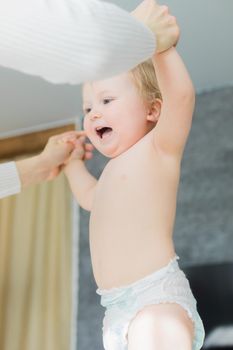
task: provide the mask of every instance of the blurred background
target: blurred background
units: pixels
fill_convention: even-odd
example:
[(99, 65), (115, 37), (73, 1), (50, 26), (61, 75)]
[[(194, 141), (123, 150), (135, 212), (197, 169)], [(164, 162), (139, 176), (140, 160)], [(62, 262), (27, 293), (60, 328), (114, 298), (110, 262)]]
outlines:
[[(190, 73), (197, 92), (196, 107), (192, 129), (183, 160), (174, 238), (177, 252), (180, 257), (180, 265), (193, 277), (197, 268), (200, 280), (193, 279), (193, 286), (198, 296), (205, 295), (206, 290), (200, 289), (209, 273), (205, 268), (217, 270), (221, 265), (221, 272), (211, 279), (211, 287), (212, 303), (208, 307), (213, 309), (213, 305), (221, 304), (229, 293), (232, 298), (228, 304), (228, 309), (220, 308), (218, 316), (212, 315), (213, 322), (205, 326), (210, 331), (219, 325), (226, 326), (228, 331), (233, 323), (232, 314), (226, 318), (221, 312), (230, 312), (233, 302), (233, 288), (226, 273), (233, 262), (233, 70), (233, 46), (231, 37), (233, 32), (233, 0), (168, 0), (163, 2), (168, 5), (171, 12), (176, 16), (181, 28), (181, 36), (178, 49)], [(38, 78), (0, 67), (0, 140), (14, 139), (30, 133), (41, 132), (55, 128), (80, 126), (81, 109), (80, 86), (54, 85)], [(63, 245), (64, 231), (60, 237), (59, 245), (68, 248), (62, 253), (66, 260), (67, 270), (63, 271), (62, 279), (58, 276), (54, 283), (50, 296), (54, 301), (53, 294), (63, 282), (71, 283), (73, 292), (65, 313), (68, 321), (72, 320), (72, 349), (85, 350), (89, 348), (103, 349), (101, 337), (103, 310), (99, 305), (99, 298), (95, 292), (97, 287), (93, 279), (90, 261), (88, 238), (88, 213), (73, 206), (72, 199), (66, 197), (65, 217), (62, 222), (70, 221), (68, 241)], [(96, 152), (94, 159), (88, 162), (89, 169), (96, 177), (100, 175), (107, 160)], [(19, 274), (10, 281), (6, 276), (1, 285), (2, 291), (2, 302), (6, 306), (6, 295), (11, 287), (17, 285)], [(4, 235), (12, 237), (12, 224), (9, 218), (7, 229), (0, 225), (0, 237), (2, 247), (6, 247), (12, 253)], [(129, 11), (138, 5), (141, 1), (133, 0), (115, 0), (111, 2)], [(1, 350), (32, 350), (30, 341), (20, 348), (15, 344), (7, 345), (2, 341)], [(38, 349), (68, 349), (59, 341), (52, 344), (47, 342), (42, 344), (38, 341)], [(2, 333), (6, 332), (6, 320), (10, 321), (9, 310), (5, 307), (5, 316), (2, 316)], [(18, 221), (29, 220), (25, 209), (16, 223), (14, 234), (18, 238)], [(0, 210), (2, 217), (9, 211), (7, 202)], [(46, 234), (41, 254), (54, 243), (46, 244)], [(204, 319), (209, 311), (200, 301)], [(43, 196), (37, 194), (35, 201), (38, 208), (38, 196), (44, 204)], [(54, 252), (54, 261), (50, 266), (56, 265), (58, 255)], [(3, 266), (7, 266), (7, 261), (11, 261), (11, 255), (5, 258)], [(51, 280), (48, 276), (55, 275), (52, 266), (46, 280)], [(219, 290), (216, 285), (224, 285), (225, 294), (221, 295), (223, 288)], [(43, 316), (47, 313), (46, 302), (43, 306)], [(30, 139), (28, 148), (33, 147), (33, 140)], [(233, 333), (231, 328), (230, 338), (233, 346)], [(67, 196), (68, 189), (64, 187), (63, 195)], [(13, 333), (20, 334), (20, 330), (16, 327)], [(66, 330), (65, 338), (69, 338), (69, 331)], [(218, 340), (222, 340), (226, 336), (218, 336)], [(32, 317), (27, 317), (29, 325)], [(18, 257), (14, 266), (18, 266)], [(23, 267), (27, 270), (27, 261)], [(72, 211), (72, 217), (67, 213)]]

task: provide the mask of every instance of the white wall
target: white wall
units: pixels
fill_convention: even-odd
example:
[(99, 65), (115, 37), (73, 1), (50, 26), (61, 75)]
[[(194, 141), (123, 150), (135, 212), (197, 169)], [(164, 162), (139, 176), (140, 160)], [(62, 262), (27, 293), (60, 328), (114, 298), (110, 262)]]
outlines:
[[(178, 48), (189, 70), (197, 90), (199, 91), (233, 84), (233, 0), (164, 0), (158, 2), (169, 6), (171, 13), (176, 16), (181, 29), (181, 36)], [(108, 0), (130, 11), (141, 2), (137, 0)]]
[[(209, 89), (233, 84), (233, 42), (232, 38), (233, 30), (233, 0), (170, 0), (171, 8), (173, 8), (181, 25), (182, 32), (180, 48), (180, 52), (184, 58), (189, 69), (197, 90)], [(179, 6), (176, 5), (179, 1)]]

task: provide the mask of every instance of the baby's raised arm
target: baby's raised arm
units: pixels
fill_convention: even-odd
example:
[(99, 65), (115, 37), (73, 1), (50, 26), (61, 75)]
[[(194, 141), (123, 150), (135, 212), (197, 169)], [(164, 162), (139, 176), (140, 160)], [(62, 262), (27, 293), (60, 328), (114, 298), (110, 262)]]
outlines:
[[(163, 101), (162, 103), (161, 114), (154, 130), (154, 138), (156, 147), (165, 152), (176, 156), (181, 157), (190, 130), (195, 101), (195, 93), (192, 82), (183, 61), (174, 47), (173, 47), (163, 52), (155, 54), (153, 58), (153, 62), (155, 69), (157, 78)], [(173, 33), (166, 32), (170, 35), (174, 35), (174, 31)], [(177, 31), (177, 36), (179, 36), (179, 31)]]
[(98, 180), (92, 176), (87, 169), (84, 162), (85, 159), (90, 159), (92, 156), (93, 145), (89, 144), (85, 144), (85, 136), (82, 136), (77, 139), (75, 146), (75, 149), (70, 156), (69, 160), (65, 166), (64, 171), (68, 179), (71, 190), (73, 194), (77, 200), (80, 206), (86, 210), (91, 211), (96, 185)]

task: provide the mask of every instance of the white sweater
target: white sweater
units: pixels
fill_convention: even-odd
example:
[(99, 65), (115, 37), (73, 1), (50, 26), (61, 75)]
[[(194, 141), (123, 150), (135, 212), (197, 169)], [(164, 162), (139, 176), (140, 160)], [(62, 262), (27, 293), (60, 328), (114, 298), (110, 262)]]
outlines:
[(19, 193), (21, 189), (21, 186), (19, 177), (16, 166), (14, 162), (8, 162), (10, 163), (0, 164), (0, 198), (1, 198), (12, 195), (12, 194)]
[[(39, 76), (53, 83), (61, 83), (78, 84), (84, 81), (102, 78), (126, 71), (152, 56), (155, 50), (155, 40), (152, 32), (124, 11), (114, 5), (96, 0), (0, 0), (0, 65), (34, 75)], [(0, 165), (0, 198), (20, 192), (21, 188), (19, 176), (14, 162)]]
[(153, 33), (146, 27), (123, 10), (112, 4), (96, 0), (0, 0), (0, 65), (30, 74), (39, 76), (53, 83), (63, 83), (78, 84), (84, 81), (107, 77), (128, 70), (147, 58), (152, 57), (155, 50), (155, 39)]

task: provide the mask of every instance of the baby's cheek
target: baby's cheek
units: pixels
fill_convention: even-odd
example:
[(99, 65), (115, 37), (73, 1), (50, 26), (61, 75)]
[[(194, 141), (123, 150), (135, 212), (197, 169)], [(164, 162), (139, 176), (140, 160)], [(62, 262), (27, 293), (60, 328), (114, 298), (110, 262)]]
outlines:
[(83, 129), (86, 133), (87, 138), (92, 142), (92, 135), (93, 137), (91, 129), (87, 121), (86, 123), (84, 119), (83, 128)]
[(87, 118), (84, 117), (82, 121), (82, 127), (84, 131), (86, 131), (87, 134), (90, 130), (90, 126), (88, 121)]

